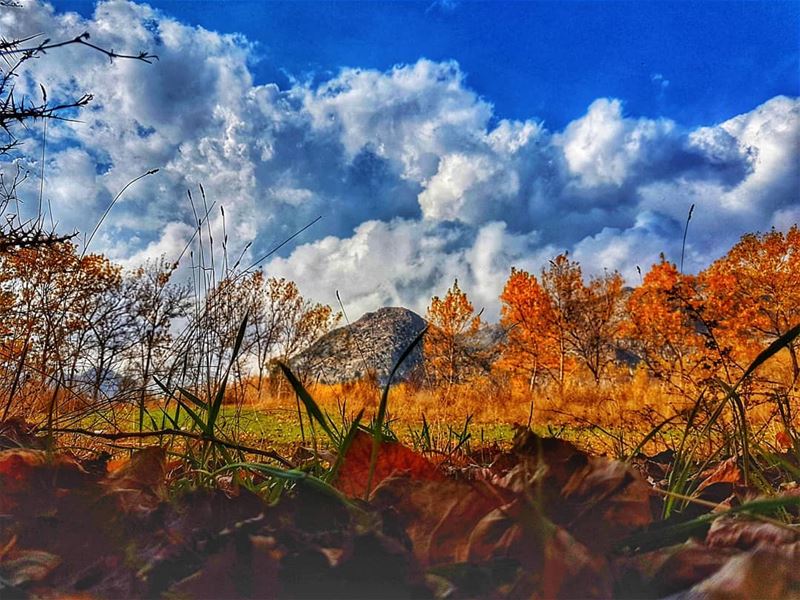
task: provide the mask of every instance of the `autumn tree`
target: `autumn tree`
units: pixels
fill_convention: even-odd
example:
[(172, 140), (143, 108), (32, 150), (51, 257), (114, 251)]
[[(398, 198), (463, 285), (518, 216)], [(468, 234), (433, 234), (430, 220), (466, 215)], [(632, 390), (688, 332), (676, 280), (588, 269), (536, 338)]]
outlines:
[(615, 272), (591, 278), (587, 285), (584, 281), (580, 265), (569, 259), (566, 253), (554, 258), (542, 272), (541, 283), (527, 273), (513, 271), (502, 297), (507, 327), (517, 322), (518, 334), (511, 328), (507, 358), (514, 357), (517, 361), (525, 355), (537, 357), (537, 365), (543, 365), (563, 391), (566, 374), (580, 365), (586, 368), (596, 384), (600, 382), (608, 366), (614, 361), (618, 337), (623, 278)]
[(623, 280), (619, 272), (607, 272), (600, 276), (592, 277), (587, 285), (584, 285), (580, 291), (581, 307), (575, 327), (571, 330), (571, 343), (576, 355), (590, 372), (596, 384), (600, 382), (609, 366), (615, 361), (619, 338), (620, 326), (622, 319), (622, 296)]
[[(800, 322), (800, 230), (796, 224), (785, 233), (774, 229), (764, 234), (747, 234), (725, 255), (700, 274), (699, 281), (705, 300), (705, 313), (718, 331), (718, 342), (723, 352), (728, 355), (738, 374), (742, 372), (758, 353)], [(791, 367), (791, 381), (796, 382), (800, 376), (800, 365), (798, 339), (789, 342), (787, 346)]]
[(676, 266), (662, 256), (661, 261), (653, 266), (644, 276), (642, 284), (631, 292), (626, 303), (626, 319), (621, 329), (627, 349), (642, 362), (651, 374), (668, 384), (679, 393), (692, 395), (696, 386), (708, 378), (714, 369), (708, 355), (708, 343), (700, 317), (703, 307), (703, 301), (698, 290), (696, 277), (680, 273)]
[(550, 298), (535, 276), (525, 271), (512, 268), (511, 274), (500, 297), (501, 303), (501, 325), (506, 333), (499, 366), (515, 375), (524, 377), (528, 383), (529, 390), (533, 390), (541, 375), (549, 375), (555, 378), (560, 364), (559, 355), (556, 349), (557, 332), (555, 328), (556, 320), (552, 303)]
[(86, 377), (95, 362), (98, 349), (98, 333), (107, 312), (103, 299), (120, 291), (120, 270), (101, 255), (78, 255), (71, 243), (60, 243), (41, 247), (26, 248), (5, 254), (1, 262), (2, 281), (6, 326), (3, 337), (3, 359), (10, 384), (4, 412), (8, 412), (15, 395), (25, 388), (37, 385), (42, 392), (51, 391), (54, 399), (61, 389), (77, 394), (91, 386), (93, 377)]
[(580, 318), (583, 282), (580, 266), (576, 262), (569, 260), (567, 254), (561, 254), (550, 261), (549, 267), (543, 270), (541, 278), (543, 288), (550, 299), (552, 307), (550, 326), (554, 334), (553, 340), (558, 359), (557, 381), (563, 391), (567, 371), (573, 364), (570, 342), (572, 336), (572, 332)]
[(284, 361), (308, 348), (311, 344), (335, 326), (341, 318), (341, 314), (333, 311), (330, 306), (313, 302), (303, 297), (295, 283), (284, 278), (270, 278), (267, 282), (267, 306), (277, 322), (277, 358)]
[(466, 295), (459, 287), (457, 278), (443, 299), (437, 296), (433, 297), (426, 316), (429, 326), (423, 345), (423, 351), (427, 374), (434, 384), (445, 385), (448, 389), (455, 384), (465, 382), (475, 373), (485, 368), (482, 358), (482, 353), (477, 335), (482, 325), (481, 319)]

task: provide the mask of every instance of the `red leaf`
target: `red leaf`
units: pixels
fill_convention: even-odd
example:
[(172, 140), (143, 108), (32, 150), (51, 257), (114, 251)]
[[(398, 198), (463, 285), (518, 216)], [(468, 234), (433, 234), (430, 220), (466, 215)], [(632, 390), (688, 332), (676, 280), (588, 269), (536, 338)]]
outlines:
[[(405, 475), (414, 480), (430, 480), (437, 481), (445, 479), (440, 471), (422, 455), (396, 442), (383, 441), (379, 448), (372, 481), (373, 490), (383, 481), (389, 477), (397, 475)], [(336, 487), (349, 497), (362, 497), (366, 494), (373, 444), (373, 437), (364, 432), (358, 432), (347, 452), (335, 483)]]
[(776, 434), (776, 443), (778, 447), (782, 450), (789, 450), (793, 448), (793, 443), (792, 439), (786, 431), (781, 431)]
[(42, 450), (18, 449), (0, 451), (0, 512), (11, 511), (26, 497), (35, 497), (39, 494), (52, 495), (59, 489), (76, 487), (86, 481), (86, 473), (75, 460), (64, 454), (51, 455)]

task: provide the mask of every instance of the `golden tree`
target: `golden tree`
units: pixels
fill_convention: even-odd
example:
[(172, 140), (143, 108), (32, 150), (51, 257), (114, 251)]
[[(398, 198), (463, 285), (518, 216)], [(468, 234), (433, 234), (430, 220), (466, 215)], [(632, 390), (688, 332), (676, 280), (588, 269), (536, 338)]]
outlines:
[[(795, 225), (785, 233), (775, 230), (761, 234), (747, 234), (723, 257), (715, 262), (699, 276), (705, 299), (705, 309), (708, 319), (718, 327), (718, 342), (723, 352), (729, 355), (731, 364), (740, 372), (764, 348), (800, 322), (800, 229)], [(787, 347), (791, 363), (791, 379), (796, 382), (800, 376), (800, 360), (798, 356), (798, 342), (795, 338)]]
[(672, 386), (675, 391), (690, 395), (694, 394), (694, 386), (707, 378), (713, 370), (708, 354), (708, 345), (698, 318), (701, 313), (703, 303), (697, 289), (696, 277), (680, 273), (675, 265), (662, 257), (661, 262), (653, 266), (643, 279), (643, 283), (632, 292), (626, 301), (626, 319), (623, 325), (622, 333), (630, 350), (646, 367), (651, 374)]
[(481, 326), (480, 314), (476, 314), (473, 306), (463, 291), (459, 288), (457, 278), (443, 298), (433, 296), (426, 317), (429, 323), (429, 329), (425, 337), (423, 347), (426, 369), (433, 383), (446, 385), (448, 389), (454, 384), (464, 381), (482, 364), (476, 336)]

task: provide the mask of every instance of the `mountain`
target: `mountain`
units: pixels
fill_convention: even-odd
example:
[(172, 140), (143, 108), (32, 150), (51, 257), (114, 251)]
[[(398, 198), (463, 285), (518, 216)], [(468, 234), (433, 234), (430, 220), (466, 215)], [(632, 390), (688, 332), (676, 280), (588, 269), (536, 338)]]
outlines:
[[(292, 368), (309, 379), (325, 383), (335, 383), (361, 378), (373, 373), (381, 384), (385, 383), (391, 370), (403, 352), (425, 326), (425, 320), (413, 311), (399, 307), (387, 307), (366, 314), (351, 324), (335, 329), (322, 337), (306, 350), (290, 360)], [(422, 365), (422, 352), (420, 343), (406, 359), (398, 372), (398, 379), (403, 380)]]

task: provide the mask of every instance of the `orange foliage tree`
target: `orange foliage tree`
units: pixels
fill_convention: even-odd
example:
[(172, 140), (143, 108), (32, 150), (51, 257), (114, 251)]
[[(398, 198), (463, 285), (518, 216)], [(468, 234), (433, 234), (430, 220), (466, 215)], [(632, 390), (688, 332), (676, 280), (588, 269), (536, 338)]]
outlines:
[[(761, 234), (747, 234), (723, 257), (716, 261), (699, 276), (706, 300), (706, 312), (718, 329), (717, 337), (723, 352), (729, 355), (738, 375), (763, 348), (783, 335), (800, 322), (800, 229), (795, 225), (786, 233), (775, 230)], [(800, 360), (798, 356), (798, 342), (796, 338), (788, 344), (787, 349), (790, 357), (791, 381), (796, 382), (800, 376)]]
[(501, 303), (501, 325), (507, 334), (499, 364), (500, 368), (527, 380), (529, 390), (535, 388), (539, 375), (548, 374), (555, 378), (555, 374), (559, 366), (559, 355), (554, 343), (558, 337), (555, 328), (556, 320), (552, 303), (550, 298), (535, 276), (525, 271), (513, 268), (500, 297)]
[(607, 368), (614, 361), (621, 319), (620, 308), (622, 293), (622, 279), (618, 272), (606, 273), (602, 276), (592, 278), (589, 283), (585, 285), (580, 265), (569, 259), (567, 254), (562, 254), (551, 260), (549, 267), (542, 272), (542, 287), (550, 299), (552, 310), (549, 314), (551, 321), (550, 326), (553, 333), (553, 341), (559, 360), (557, 381), (563, 390), (566, 372), (579, 364), (586, 368), (596, 384), (601, 382)]
[(4, 254), (0, 263), (0, 283), (2, 287), (4, 331), (0, 343), (0, 358), (8, 387), (2, 414), (7, 414), (16, 396), (28, 390), (38, 389), (40, 393), (52, 393), (53, 403), (60, 390), (87, 387), (91, 380), (97, 382), (97, 373), (107, 374), (108, 368), (105, 340), (101, 333), (110, 316), (104, 299), (120, 293), (121, 279), (120, 269), (101, 255), (79, 256), (71, 243), (63, 242), (36, 248), (26, 248)]
[(476, 336), (481, 327), (481, 319), (466, 294), (459, 288), (457, 278), (443, 299), (434, 295), (427, 311), (427, 319), (430, 326), (424, 340), (423, 351), (427, 373), (433, 384), (444, 384), (449, 389), (452, 385), (467, 380), (482, 363), (477, 343)]
[(675, 392), (694, 394), (693, 384), (697, 384), (707, 378), (712, 367), (706, 354), (707, 344), (696, 316), (702, 308), (702, 300), (697, 289), (696, 277), (680, 273), (674, 264), (666, 261), (662, 255), (661, 262), (654, 265), (644, 278), (642, 284), (631, 292), (626, 303), (626, 319), (621, 330), (627, 347), (648, 370), (654, 376), (669, 384)]

